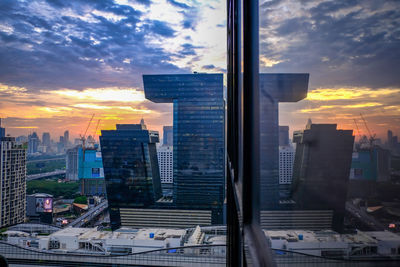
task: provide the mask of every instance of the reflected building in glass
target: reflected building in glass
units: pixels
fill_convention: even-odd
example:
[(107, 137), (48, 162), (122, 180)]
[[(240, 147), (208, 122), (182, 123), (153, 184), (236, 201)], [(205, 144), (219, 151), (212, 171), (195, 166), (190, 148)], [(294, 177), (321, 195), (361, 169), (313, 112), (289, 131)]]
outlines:
[(279, 185), (279, 145), (280, 141), (279, 114), (279, 103), (286, 102), (297, 102), (303, 99), (307, 96), (309, 74), (259, 74), (260, 101), (260, 177), (261, 193), (260, 206), (261, 210), (279, 210), (284, 209), (286, 204), (291, 204), (286, 200), (287, 196), (286, 192), (288, 190)]
[(173, 182), (173, 201), (175, 209), (192, 210), (210, 210), (212, 214), (212, 224), (222, 224), (223, 220), (222, 210), (224, 197), (225, 178), (224, 149), (224, 110), (223, 87), (223, 74), (183, 74), (181, 75), (143, 75), (145, 98), (157, 103), (173, 103), (173, 157), (174, 161)]
[(115, 229), (121, 226), (121, 220), (120, 209), (150, 208), (154, 208), (156, 201), (162, 197), (161, 187), (157, 157), (156, 144), (159, 140), (158, 132), (147, 130), (142, 119), (141, 124), (116, 124), (116, 130), (102, 130), (100, 138), (106, 187), (110, 213), (110, 218), (112, 229)]

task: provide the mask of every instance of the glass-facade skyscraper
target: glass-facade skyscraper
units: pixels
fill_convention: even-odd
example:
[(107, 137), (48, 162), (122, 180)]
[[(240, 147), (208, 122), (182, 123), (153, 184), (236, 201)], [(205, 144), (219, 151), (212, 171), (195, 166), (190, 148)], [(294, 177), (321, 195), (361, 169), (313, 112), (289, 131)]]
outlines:
[(153, 208), (157, 200), (161, 198), (162, 194), (156, 148), (156, 144), (159, 140), (158, 132), (147, 130), (142, 120), (142, 124), (116, 124), (116, 130), (102, 130), (100, 139), (107, 195), (110, 209), (110, 220), (112, 229), (118, 228), (121, 224), (120, 208)]
[(284, 102), (295, 102), (299, 101), (307, 96), (309, 74), (259, 74), (260, 105), (260, 184), (261, 188), (260, 201), (261, 210), (279, 210), (283, 208), (280, 200), (286, 196), (284, 188), (280, 188), (279, 181), (279, 103)]
[(225, 175), (224, 154), (224, 110), (223, 87), (223, 74), (184, 74), (180, 75), (143, 75), (145, 98), (157, 103), (173, 103), (173, 157), (174, 161), (173, 184), (173, 201), (175, 208), (193, 210), (212, 210), (212, 224), (221, 224), (223, 220), (222, 211), (224, 196)]

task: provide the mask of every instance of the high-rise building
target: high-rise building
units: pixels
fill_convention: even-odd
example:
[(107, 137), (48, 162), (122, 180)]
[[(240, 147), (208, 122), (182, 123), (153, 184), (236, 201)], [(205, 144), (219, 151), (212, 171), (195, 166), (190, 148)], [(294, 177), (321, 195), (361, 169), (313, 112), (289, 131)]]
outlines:
[(391, 168), (390, 151), (381, 147), (377, 145), (373, 145), (372, 147), (366, 148), (360, 148), (355, 152), (353, 153), (350, 174), (350, 179), (353, 180), (372, 181), (379, 182), (386, 181), (390, 180), (390, 172)]
[(289, 126), (279, 126), (279, 146), (288, 146), (289, 144)]
[(158, 161), (160, 173), (160, 177), (163, 191), (163, 195), (164, 194), (168, 195), (168, 191), (172, 193), (173, 177), (173, 147), (164, 145), (160, 146), (157, 150)]
[(1, 127), (2, 125), (2, 120), (0, 117), (0, 141), (1, 139), (1, 138), (5, 137), (5, 128)]
[(51, 145), (50, 134), (51, 133), (45, 132), (42, 135), (42, 143), (43, 145), (48, 147), (49, 149)]
[[(332, 220), (331, 224), (333, 229), (339, 232), (343, 231), (345, 208), (353, 148), (354, 138), (352, 130), (336, 130), (336, 124), (311, 124), (308, 128), (303, 131), (296, 131), (293, 135), (293, 140), (296, 144), (296, 152), (293, 172), (292, 195), (297, 210), (315, 211), (324, 210), (332, 211)], [(317, 218), (314, 220), (321, 220), (321, 218)]]
[(281, 200), (286, 198), (285, 193), (280, 190), (282, 187), (279, 183), (279, 115), (279, 103), (284, 102), (297, 102), (306, 97), (308, 88), (308, 84), (309, 74), (259, 74), (260, 101), (260, 188), (260, 206), (261, 210), (279, 210), (283, 209)]
[(173, 126), (163, 126), (163, 145), (166, 146), (173, 146)]
[(388, 130), (387, 135), (387, 145), (389, 149), (391, 149), (393, 145), (392, 142), (393, 144), (393, 132), (390, 130)]
[(279, 149), (279, 180), (280, 190), (283, 194), (282, 198), (289, 198), (290, 196), (290, 186), (292, 182), (293, 167), (294, 161), (295, 151), (293, 147), (288, 145), (289, 146), (280, 146)]
[(0, 227), (21, 223), (25, 220), (26, 202), (26, 153), (27, 151), (26, 144), (21, 145), (17, 145), (14, 137), (3, 137), (0, 141), (0, 181), (1, 185), (0, 198)]
[(28, 136), (28, 154), (32, 154), (38, 152), (38, 148), (40, 141), (38, 136), (36, 132), (33, 132), (32, 134)]
[(97, 145), (93, 147), (84, 149), (80, 146), (78, 147), (79, 161), (78, 172), (78, 176), (80, 184), (81, 194), (88, 196), (104, 196), (106, 193), (103, 164), (102, 159), (102, 154)]
[(73, 148), (71, 148), (66, 151), (66, 178), (67, 180), (76, 181), (78, 180), (78, 172), (79, 164), (78, 153), (80, 146), (76, 146)]
[(64, 133), (64, 139), (63, 137), (64, 147), (67, 148), (68, 148), (69, 144), (69, 132), (67, 129)]
[(111, 227), (115, 229), (124, 224), (124, 221), (129, 219), (119, 212), (121, 208), (127, 209), (144, 208), (154, 208), (156, 201), (162, 197), (162, 193), (158, 163), (157, 157), (156, 144), (159, 140), (158, 132), (147, 130), (144, 123), (138, 124), (116, 124), (116, 130), (102, 130), (100, 138), (107, 194), (109, 204)]
[(224, 119), (223, 74), (184, 74), (180, 75), (143, 75), (145, 98), (157, 103), (173, 103), (173, 164), (174, 168), (173, 179), (173, 198), (174, 206), (179, 209), (212, 211), (212, 224), (221, 224), (223, 220), (223, 206), (225, 182), (224, 137)]

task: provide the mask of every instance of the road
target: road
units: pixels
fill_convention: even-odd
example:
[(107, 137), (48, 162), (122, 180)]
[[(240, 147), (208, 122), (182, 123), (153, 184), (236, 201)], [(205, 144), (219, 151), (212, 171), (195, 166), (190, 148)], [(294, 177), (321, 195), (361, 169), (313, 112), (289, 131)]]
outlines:
[(66, 156), (64, 154), (63, 156), (54, 158), (44, 159), (28, 160), (27, 163), (41, 162), (46, 161), (52, 161), (65, 159)]
[(359, 219), (359, 221), (363, 223), (373, 230), (376, 231), (383, 231), (387, 228), (386, 227), (369, 214), (364, 210), (358, 207), (349, 201), (347, 201), (346, 204), (346, 211), (347, 211), (353, 216)]
[(94, 218), (99, 214), (105, 210), (108, 206), (108, 201), (104, 201), (97, 206), (93, 208), (83, 215), (76, 219), (67, 226), (76, 227), (80, 227), (82, 226), (93, 219)]
[(27, 181), (36, 180), (34, 179), (39, 179), (52, 176), (64, 174), (66, 173), (66, 170), (55, 170), (55, 171), (43, 173), (37, 174), (27, 175)]

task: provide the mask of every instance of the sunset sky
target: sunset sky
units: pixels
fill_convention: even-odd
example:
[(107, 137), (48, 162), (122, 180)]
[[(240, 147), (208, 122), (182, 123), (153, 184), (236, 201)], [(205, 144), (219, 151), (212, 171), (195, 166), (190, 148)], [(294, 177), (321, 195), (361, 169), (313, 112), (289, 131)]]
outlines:
[[(226, 1), (141, 0), (65, 1), (60, 0), (26, 1), (0, 1), (0, 114), (8, 133), (14, 136), (25, 135), (35, 130), (40, 135), (48, 130), (56, 140), (67, 128), (73, 138), (84, 132), (91, 115), (95, 114), (95, 121), (101, 119), (99, 129), (113, 129), (116, 123), (136, 123), (143, 117), (149, 128), (161, 131), (163, 125), (172, 125), (172, 104), (156, 104), (146, 100), (143, 93), (142, 74), (157, 74), (202, 72), (219, 73), (226, 71)], [(372, 132), (384, 138), (388, 129), (392, 129), (395, 135), (400, 135), (400, 7), (399, 1), (307, 1), (274, 0), (260, 2), (260, 72), (310, 73), (310, 87), (307, 99), (297, 103), (281, 104), (280, 119), (282, 125), (290, 125), (292, 131), (302, 129), (309, 117), (316, 123), (337, 123), (342, 129), (353, 129), (357, 120), (361, 134), (367, 133), (359, 114), (363, 114)], [(89, 132), (94, 133), (95, 122)]]

